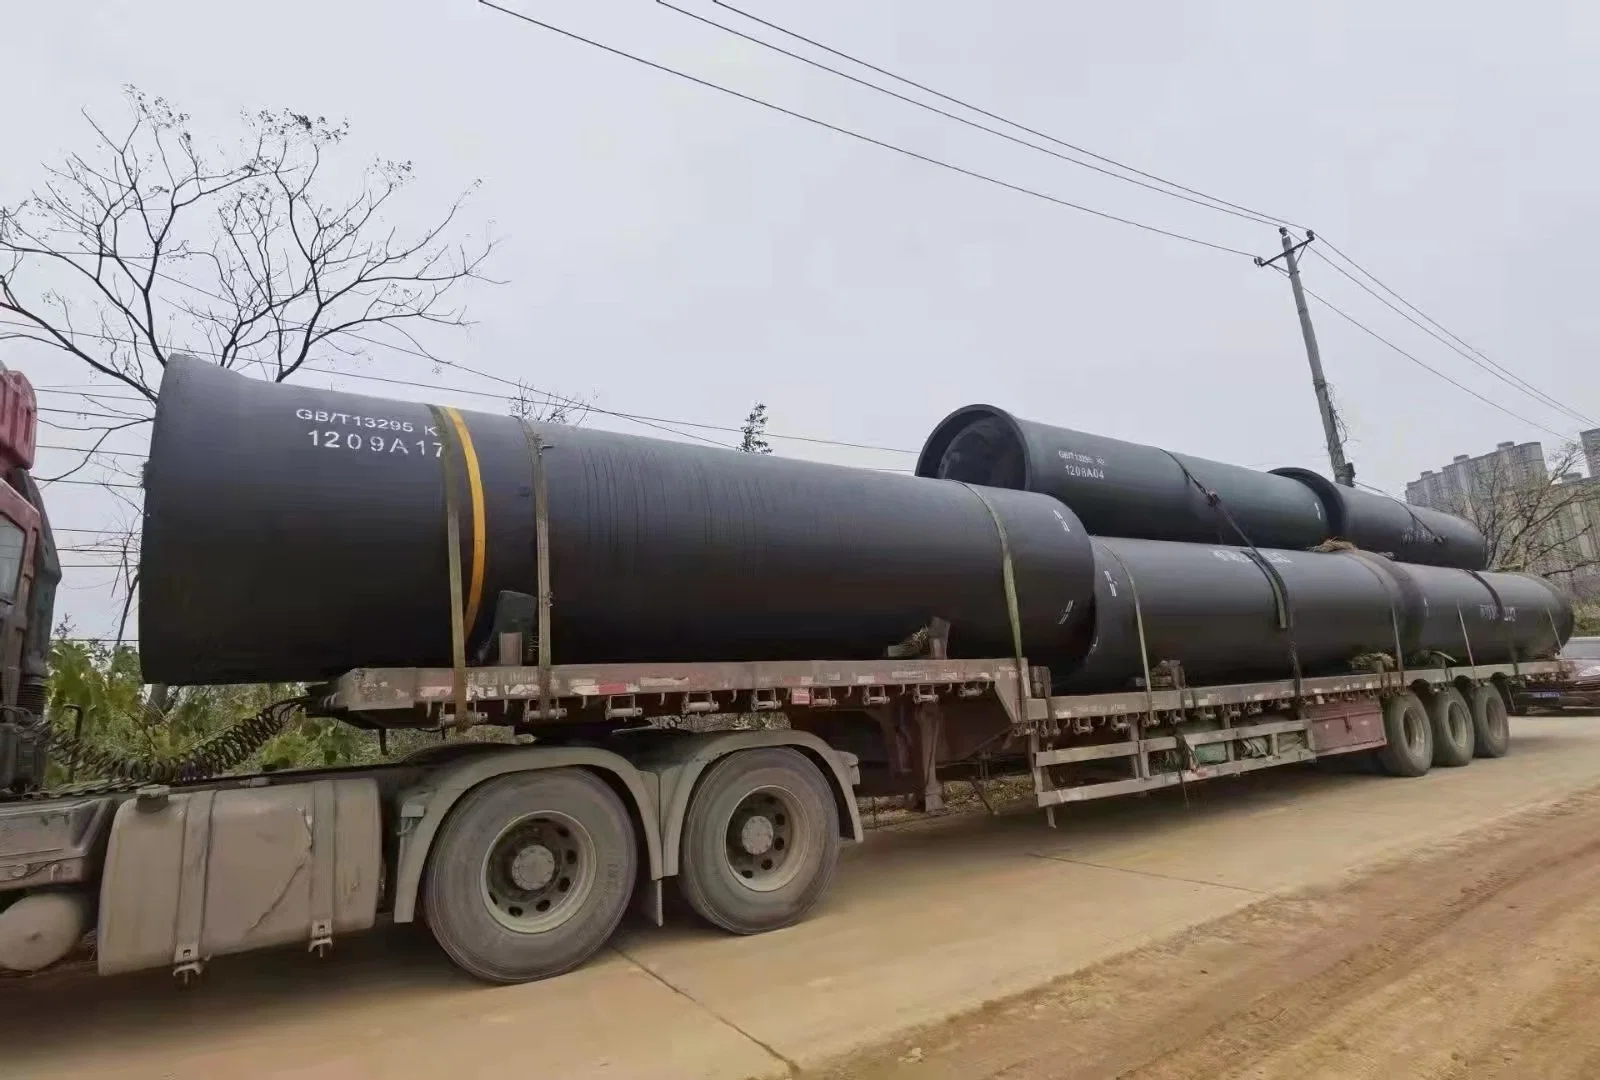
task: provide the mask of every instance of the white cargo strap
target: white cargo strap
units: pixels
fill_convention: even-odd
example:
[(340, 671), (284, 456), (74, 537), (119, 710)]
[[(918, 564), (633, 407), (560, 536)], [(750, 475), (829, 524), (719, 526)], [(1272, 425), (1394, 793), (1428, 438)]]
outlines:
[(204, 924), (212, 817), (216, 791), (206, 790), (188, 796), (184, 805), (184, 833), (179, 875), (175, 931), (174, 968), (180, 974), (197, 973), (203, 961), (201, 953)]
[(310, 827), (310, 938), (308, 947), (310, 951), (323, 951), (332, 946), (335, 899), (335, 871), (338, 853), (336, 849), (337, 823), (337, 788), (334, 780), (321, 780), (312, 783), (312, 805)]

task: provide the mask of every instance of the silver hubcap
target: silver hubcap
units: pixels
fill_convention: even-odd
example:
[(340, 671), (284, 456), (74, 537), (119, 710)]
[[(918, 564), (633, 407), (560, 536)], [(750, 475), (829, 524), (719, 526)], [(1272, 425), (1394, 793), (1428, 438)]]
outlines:
[(726, 866), (738, 884), (755, 891), (772, 891), (790, 883), (801, 868), (808, 853), (804, 848), (806, 831), (800, 827), (804, 820), (800, 801), (787, 789), (768, 787), (751, 792), (740, 801), (730, 817), (725, 835)]
[(596, 849), (590, 835), (578, 821), (558, 812), (543, 812), (522, 818), (507, 826), (492, 845), (482, 865), (482, 897), (495, 920), (516, 933), (541, 933), (557, 928), (581, 911), (594, 885), (597, 866)]

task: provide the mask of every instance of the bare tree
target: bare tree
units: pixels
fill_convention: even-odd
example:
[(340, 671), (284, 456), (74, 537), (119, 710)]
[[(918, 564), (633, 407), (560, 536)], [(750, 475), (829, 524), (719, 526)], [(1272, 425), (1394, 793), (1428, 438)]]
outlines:
[(588, 416), (591, 408), (590, 403), (581, 399), (565, 397), (531, 387), (520, 381), (516, 384), (516, 391), (510, 396), (509, 411), (512, 416), (522, 420), (556, 424), (580, 425)]
[(117, 135), (88, 115), (94, 147), (48, 169), (45, 183), (21, 204), (0, 210), (0, 340), (21, 338), (56, 348), (118, 386), (124, 394), (85, 394), (101, 417), (133, 425), (148, 419), (159, 393), (160, 371), (178, 349), (232, 368), (254, 368), (275, 381), (287, 380), (310, 364), (344, 361), (386, 341), (368, 335), (385, 332), (426, 357), (432, 355), (412, 331), (422, 325), (460, 327), (466, 322), (455, 295), (465, 282), (482, 279), (493, 241), (466, 242), (453, 236), (468, 189), (431, 225), (407, 234), (386, 219), (414, 174), (411, 162), (380, 160), (368, 164), (351, 193), (330, 199), (325, 165), (347, 135), (349, 125), (286, 110), (246, 114), (244, 136), (235, 148), (205, 149), (191, 129), (189, 116), (129, 86), (130, 122)]
[(1491, 569), (1539, 572), (1574, 588), (1600, 565), (1600, 480), (1584, 480), (1576, 474), (1583, 455), (1578, 445), (1566, 445), (1534, 468), (1494, 456), (1482, 460), (1472, 480), (1471, 490), (1461, 495), (1451, 509), (1474, 523), (1487, 539)]
[(768, 419), (767, 405), (758, 402), (752, 409), (743, 422), (740, 429), (741, 439), (738, 449), (746, 453), (768, 454), (772, 452), (770, 444), (765, 436)]
[[(164, 100), (128, 87), (128, 121), (115, 131), (86, 114), (92, 146), (47, 169), (44, 183), (20, 204), (0, 208), (0, 341), (27, 341), (53, 348), (85, 366), (106, 388), (86, 387), (80, 416), (55, 426), (91, 434), (78, 462), (55, 480), (95, 465), (109, 492), (128, 502), (116, 481), (137, 478), (137, 469), (103, 450), (108, 437), (149, 422), (159, 395), (162, 368), (180, 351), (281, 382), (314, 365), (338, 364), (364, 355), (374, 346), (398, 347), (441, 364), (415, 330), (467, 325), (456, 294), (469, 282), (482, 280), (494, 242), (460, 237), (458, 219), (474, 184), (429, 225), (407, 232), (389, 221), (414, 173), (410, 161), (370, 161), (341, 195), (328, 172), (349, 126), (289, 110), (246, 113), (237, 145), (207, 147), (191, 129), (190, 118)], [(137, 584), (132, 532), (106, 543), (119, 556), (121, 585), (129, 600)]]

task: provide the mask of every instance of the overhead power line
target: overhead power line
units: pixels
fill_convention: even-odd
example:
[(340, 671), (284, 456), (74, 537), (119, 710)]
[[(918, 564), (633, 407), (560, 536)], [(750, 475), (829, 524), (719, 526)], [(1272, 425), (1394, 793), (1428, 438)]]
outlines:
[(73, 527), (65, 527), (53, 524), (50, 529), (55, 533), (63, 533), (97, 535), (119, 535), (130, 531), (130, 529)]
[[(1060, 154), (1052, 155), (1130, 183), (1259, 223), (1279, 226), (1295, 225), (1289, 220), (1211, 195), (1119, 161), (992, 111), (797, 32), (723, 0), (711, 0), (715, 5), (794, 40), (986, 118), (1044, 140), (1054, 145), (1103, 163), (1130, 175), (1121, 175)], [(967, 124), (971, 122), (873, 83), (852, 76), (679, 7), (664, 0), (655, 0), (659, 4), (767, 48), (918, 106)], [(1012, 139), (1041, 152), (1053, 153), (1025, 140)], [(974, 125), (991, 132), (984, 125)]]
[[(1472, 349), (1453, 334), (1424, 315), (1420, 319), (1406, 310), (1421, 312), (1398, 294), (1390, 292), (1401, 302), (1396, 303), (1323, 254), (1313, 245), (1306, 249), (1325, 264), (1431, 337), (1490, 375), (1542, 405), (1551, 408), (1580, 423), (1595, 426), (1596, 422), (1519, 376)], [(1359, 267), (1340, 253), (1329, 244), (1329, 248), (1352, 265)]]
[[(1292, 225), (1288, 220), (1187, 187), (1064, 140), (795, 31), (724, 0), (711, 0), (716, 6), (794, 40), (962, 108), (1140, 177), (1151, 183), (1119, 175), (996, 130), (840, 70), (664, 0), (654, 0), (662, 6), (760, 46), (923, 109), (1119, 179), (1263, 224)], [(1410, 311), (1412, 316), (1313, 248), (1311, 252), (1385, 304), (1476, 365), (1535, 400), (1582, 423), (1593, 425), (1597, 422), (1570, 407), (1498, 363), (1451, 332), (1322, 237), (1322, 243)]]
[(1461, 339), (1419, 307), (1383, 283), (1361, 264), (1318, 235), (1318, 239), (1331, 251), (1392, 297), (1394, 302), (1315, 248), (1309, 251), (1390, 310), (1441, 344), (1514, 389), (1582, 424), (1595, 425), (1595, 421), (1553, 395), (1548, 394), (1521, 376)]
[(882, 149), (946, 170), (1050, 203), (1144, 231), (1220, 252), (1254, 259), (1249, 252), (1107, 212), (959, 165), (778, 104), (646, 58), (500, 5), (492, 0), (477, 0), (481, 5), (528, 24), (590, 47), (663, 73)]
[(142, 490), (142, 486), (136, 483), (118, 482), (71, 478), (59, 478), (40, 481), (40, 485), (45, 487), (57, 485), (88, 486), (114, 489), (137, 490)]
[(1422, 360), (1364, 324), (1344, 310), (1307, 287), (1305, 293), (1331, 311), (1409, 361), (1504, 414), (1565, 441), (1570, 439), (1570, 435), (1564, 434), (1513, 411), (1467, 386)]
[(37, 448), (65, 452), (69, 452), (118, 457), (128, 457), (140, 459), (144, 459), (149, 456), (144, 452), (110, 450), (88, 447), (78, 447), (47, 443), (39, 443)]
[[(548, 391), (530, 387), (511, 379), (448, 361), (436, 361), (461, 371), (517, 389), (517, 394), (501, 393), (386, 376), (381, 376), (307, 364), (299, 370), (342, 378), (349, 378), (428, 391), (442, 391), (509, 402), (530, 396), (549, 404), (626, 420), (693, 438), (693, 432), (676, 431), (674, 426), (741, 434), (741, 427), (661, 417), (604, 408)], [(916, 456), (920, 450), (812, 436), (764, 432), (762, 438)], [(147, 405), (147, 399), (134, 395), (44, 385), (34, 389), (41, 394), (77, 396), (91, 400), (118, 401)], [(129, 345), (132, 340), (117, 336), (83, 332), (79, 336)], [(209, 350), (174, 349), (199, 355), (217, 355)], [(87, 452), (88, 448), (57, 446), (53, 449)], [(701, 440), (727, 449), (733, 446), (716, 440)], [(77, 415), (102, 416), (107, 414), (77, 412)], [(374, 341), (377, 346), (388, 346), (386, 342)], [(67, 410), (43, 410), (60, 413)]]
[[(1058, 139), (868, 64), (717, 0), (718, 5), (757, 23), (972, 111), (1065, 148), (1072, 153), (1064, 153), (957, 114), (847, 72), (679, 6), (667, 0), (654, 0), (657, 5), (771, 51), (928, 112), (1060, 160), (1157, 193), (1258, 224), (1275, 226), (1282, 223), (1277, 220), (1171, 183)], [(1112, 165), (1121, 172), (1086, 161), (1074, 154), (1083, 155)]]

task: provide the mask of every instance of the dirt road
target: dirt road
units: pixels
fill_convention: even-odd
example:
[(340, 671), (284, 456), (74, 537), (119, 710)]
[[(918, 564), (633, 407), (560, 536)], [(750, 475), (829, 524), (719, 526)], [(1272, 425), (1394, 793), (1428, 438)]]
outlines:
[(1422, 1080), (1589, 1080), (1600, 1072), (1600, 793), (1592, 792), (1422, 857), (1408, 857), (1348, 884), (1264, 903), (1080, 973), (1009, 1002), (913, 1036), (838, 1066), (831, 1075), (852, 1080), (1082, 1080), (1117, 1077), (1125, 1080), (1375, 1078)]
[[(1600, 1075), (1600, 1044), (1583, 1026), (1600, 997), (1600, 809), (1600, 777), (1600, 720), (1565, 718), (1516, 722), (1513, 755), (1408, 781), (1287, 769), (1156, 797), (1084, 805), (1050, 831), (1036, 814), (993, 820), (970, 818), (878, 834), (849, 854), (831, 899), (804, 925), (756, 938), (731, 938), (689, 925), (629, 928), (609, 955), (573, 974), (532, 986), (486, 989), (457, 976), (418, 934), (395, 932), (339, 942), (334, 958), (318, 963), (297, 952), (216, 962), (197, 991), (176, 993), (163, 973), (114, 981), (67, 975), (0, 985), (0, 1079), (118, 1079), (473, 1080), (534, 1074), (568, 1079), (723, 1080), (788, 1076), (992, 1078), (1095, 1077), (1571, 1077)], [(1351, 883), (1351, 869), (1398, 857), (1404, 865)]]

